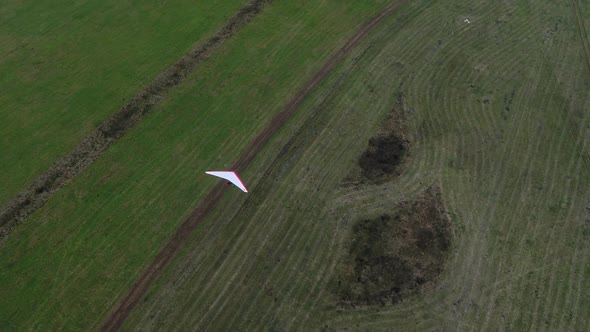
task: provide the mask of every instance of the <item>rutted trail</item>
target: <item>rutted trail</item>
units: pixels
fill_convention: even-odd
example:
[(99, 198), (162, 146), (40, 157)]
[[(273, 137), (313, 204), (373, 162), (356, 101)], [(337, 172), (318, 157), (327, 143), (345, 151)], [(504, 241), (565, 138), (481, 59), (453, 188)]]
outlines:
[[(186, 241), (191, 233), (199, 223), (217, 203), (225, 192), (225, 187), (221, 184), (217, 184), (208, 194), (190, 216), (178, 229), (143, 273), (126, 296), (121, 301), (102, 326), (100, 330), (118, 330), (134, 308), (144, 296), (152, 284), (159, 276), (168, 263)], [(409, 0), (401, 0), (393, 3), (387, 7), (379, 14), (368, 21), (338, 50), (324, 64), (303, 86), (285, 107), (283, 111), (274, 116), (270, 122), (245, 149), (232, 168), (239, 172), (244, 170), (268, 142), (271, 138), (286, 122), (290, 118), (305, 99), (322, 81), (350, 52), (355, 46), (384, 19), (390, 15), (401, 6), (406, 4)]]

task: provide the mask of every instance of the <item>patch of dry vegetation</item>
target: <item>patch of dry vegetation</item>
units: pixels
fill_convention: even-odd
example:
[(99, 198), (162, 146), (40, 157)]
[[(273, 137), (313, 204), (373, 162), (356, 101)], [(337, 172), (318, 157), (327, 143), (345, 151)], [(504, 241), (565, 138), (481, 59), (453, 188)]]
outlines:
[(452, 226), (438, 187), (434, 187), (427, 190), (412, 201), (401, 202), (393, 215), (385, 214), (377, 218), (361, 220), (353, 226), (350, 245), (344, 260), (339, 269), (334, 288), (339, 304), (345, 306), (382, 305), (393, 304), (423, 288), (431, 287), (442, 271), (451, 246), (452, 236)]
[(404, 95), (400, 91), (396, 103), (390, 112), (382, 127), (376, 135), (369, 139), (366, 150), (361, 155), (358, 160), (359, 168), (353, 170), (344, 182), (358, 184), (367, 183), (382, 183), (392, 179), (400, 175), (403, 169), (403, 166), (408, 158), (411, 145), (411, 141), (407, 134), (404, 99)]

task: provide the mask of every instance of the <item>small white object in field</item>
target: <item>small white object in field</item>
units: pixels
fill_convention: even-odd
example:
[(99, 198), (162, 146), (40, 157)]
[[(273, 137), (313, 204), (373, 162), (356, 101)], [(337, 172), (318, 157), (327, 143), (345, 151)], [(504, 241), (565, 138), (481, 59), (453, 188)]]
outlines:
[(468, 20), (467, 18), (463, 21), (466, 23), (470, 24), (469, 18)]

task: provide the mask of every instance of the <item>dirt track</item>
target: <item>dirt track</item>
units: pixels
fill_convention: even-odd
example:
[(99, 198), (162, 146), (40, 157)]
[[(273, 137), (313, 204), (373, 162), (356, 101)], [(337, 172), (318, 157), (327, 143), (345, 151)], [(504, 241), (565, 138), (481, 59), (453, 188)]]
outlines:
[[(101, 331), (114, 331), (119, 329), (134, 308), (144, 296), (147, 291), (169, 262), (186, 241), (192, 232), (199, 223), (218, 202), (227, 188), (220, 181), (205, 197), (187, 220), (181, 224), (176, 232), (146, 269), (125, 297), (120, 302), (101, 327)], [(269, 141), (272, 136), (283, 126), (305, 99), (334, 68), (339, 63), (346, 57), (355, 46), (384, 19), (410, 0), (399, 0), (386, 7), (382, 12), (368, 21), (338, 50), (324, 64), (303, 86), (285, 107), (283, 111), (274, 116), (270, 122), (246, 148), (231, 168), (239, 173), (246, 169), (250, 163)]]

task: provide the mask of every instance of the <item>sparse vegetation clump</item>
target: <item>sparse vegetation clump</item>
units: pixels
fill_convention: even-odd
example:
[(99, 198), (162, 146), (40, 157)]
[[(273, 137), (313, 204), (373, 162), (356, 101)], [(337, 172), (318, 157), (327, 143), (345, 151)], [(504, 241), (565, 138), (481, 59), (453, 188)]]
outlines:
[(336, 293), (340, 304), (346, 306), (394, 304), (421, 288), (432, 286), (443, 269), (444, 263), (451, 247), (452, 228), (438, 188), (430, 188), (413, 201), (400, 203), (394, 215), (384, 214), (379, 217), (360, 221), (353, 226), (350, 245), (336, 282)]

